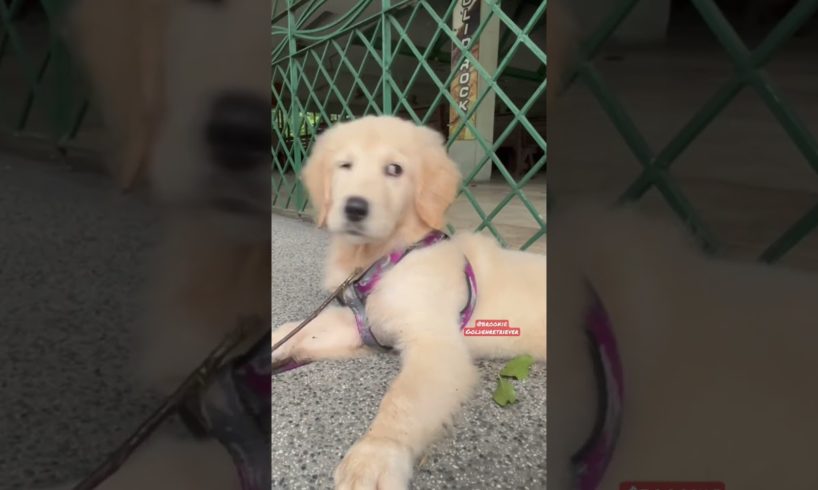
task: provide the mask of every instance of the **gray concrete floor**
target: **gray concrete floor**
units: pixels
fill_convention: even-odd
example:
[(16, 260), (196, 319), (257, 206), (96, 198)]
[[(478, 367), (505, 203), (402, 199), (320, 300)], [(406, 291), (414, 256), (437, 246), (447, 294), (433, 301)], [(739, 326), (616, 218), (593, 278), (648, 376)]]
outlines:
[[(105, 176), (73, 171), (63, 166), (0, 154), (0, 314), (0, 484), (0, 490), (39, 487), (82, 476), (147, 415), (157, 400), (145, 393), (134, 391), (129, 381), (130, 323), (139, 310), (138, 294), (144, 280), (145, 264), (158, 230), (154, 211), (136, 197), (118, 194)], [(366, 430), (389, 383), (398, 371), (398, 360), (389, 354), (360, 360), (315, 364), (275, 377), (273, 393), (273, 489), (328, 489), (333, 469), (346, 449)], [(452, 434), (433, 446), (413, 482), (414, 489), (543, 488), (545, 483), (545, 370), (535, 366), (530, 379), (518, 385), (519, 405), (498, 409), (490, 397), (501, 362), (481, 363), (482, 380)], [(323, 299), (319, 289), (322, 259), (327, 237), (307, 223), (273, 216), (273, 278), (272, 317), (275, 325), (303, 317)]]
[(0, 343), (0, 490), (38, 487), (77, 477), (95, 464), (130, 431), (151, 408), (154, 401), (144, 393), (134, 392), (128, 379), (129, 323), (139, 308), (136, 296), (143, 282), (143, 265), (156, 229), (155, 217), (142, 202), (114, 191), (108, 180), (100, 175), (73, 171), (63, 166), (0, 154)]

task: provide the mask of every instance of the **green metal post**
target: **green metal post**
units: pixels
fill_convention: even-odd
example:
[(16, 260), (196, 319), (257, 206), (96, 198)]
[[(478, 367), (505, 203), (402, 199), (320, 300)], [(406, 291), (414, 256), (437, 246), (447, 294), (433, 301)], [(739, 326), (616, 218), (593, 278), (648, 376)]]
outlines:
[(382, 79), (382, 99), (383, 97), (382, 109), (384, 114), (393, 114), (391, 83), (391, 70), (388, 68), (392, 66), (392, 41), (391, 30), (388, 18), (391, 4), (391, 0), (382, 0), (381, 7), (382, 48), (382, 58), (383, 62)]
[[(301, 170), (304, 159), (300, 141), (301, 113), (297, 98), (298, 74), (296, 69), (297, 63), (294, 56), (298, 49), (295, 35), (296, 25), (294, 14), (294, 9), (288, 8), (288, 34), (287, 39), (289, 52), (291, 57), (291, 65), (289, 66), (290, 92), (290, 129), (293, 147), (293, 167), (296, 173), (300, 175)], [(306, 205), (307, 199), (306, 193), (302, 185), (296, 185), (295, 192), (295, 201), (296, 209), (303, 210)], [(293, 0), (288, 0), (288, 7), (291, 7)]]

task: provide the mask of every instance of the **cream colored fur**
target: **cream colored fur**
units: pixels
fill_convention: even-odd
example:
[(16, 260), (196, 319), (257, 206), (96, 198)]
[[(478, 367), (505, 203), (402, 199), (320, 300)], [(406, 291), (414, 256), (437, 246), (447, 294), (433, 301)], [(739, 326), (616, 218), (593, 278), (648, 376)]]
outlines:
[[(207, 207), (212, 197), (261, 195), (262, 202), (255, 203), (264, 210), (269, 206), (269, 192), (255, 192), (269, 187), (269, 168), (264, 166), (235, 179), (218, 173), (204, 146), (202, 131), (212, 100), (224, 91), (245, 91), (269, 99), (270, 26), (262, 21), (269, 16), (269, 2), (218, 2), (179, 0), (74, 0), (69, 17), (68, 36), (72, 46), (86, 67), (111, 138), (110, 170), (121, 187), (128, 189), (147, 179), (162, 213), (162, 235), (146, 295), (145, 315), (134, 320), (139, 340), (133, 373), (136, 386), (168, 395), (244, 315), (257, 315), (269, 322), (270, 260), (269, 217), (226, 214)], [(99, 486), (100, 490), (154, 489), (159, 490), (223, 490), (240, 488), (230, 456), (218, 443), (155, 436), (109, 480)]]
[(608, 211), (599, 206), (583, 206), (551, 217), (549, 232), (550, 271), (548, 389), (548, 472), (550, 489), (572, 489), (569, 459), (589, 435), (596, 409), (595, 382), (582, 321), (589, 301), (585, 281), (589, 281), (609, 312), (623, 362), (625, 378), (624, 418), (619, 442), (601, 488), (617, 488), (621, 481), (724, 481), (727, 488), (754, 489), (782, 488), (807, 489), (818, 488), (818, 475), (811, 464), (818, 427), (814, 416), (818, 407), (818, 393), (811, 375), (818, 367), (814, 349), (818, 336), (814, 321), (818, 314), (818, 276), (780, 267), (751, 263), (737, 263), (705, 257), (678, 227), (649, 219), (631, 209)]
[[(380, 342), (396, 347), (403, 366), (384, 398), (370, 429), (348, 452), (334, 474), (338, 490), (407, 489), (416, 460), (469, 396), (476, 381), (475, 358), (504, 358), (526, 353), (544, 361), (546, 348), (546, 260), (544, 255), (501, 249), (493, 238), (460, 232), (452, 240), (412, 252), (384, 276), (367, 301), (367, 315)], [(336, 125), (320, 136), (302, 175), (317, 213), (317, 222), (328, 227), (332, 237), (325, 272), (325, 288), (333, 289), (357, 267), (366, 267), (392, 249), (408, 246), (446, 223), (444, 213), (455, 197), (461, 177), (455, 164), (446, 154), (441, 134), (393, 117), (368, 117)], [(372, 352), (362, 345), (351, 312), (343, 307), (330, 307), (274, 354), (274, 362), (289, 358), (312, 361), (360, 356)], [(521, 330), (521, 337), (465, 337), (460, 330), (458, 314), (468, 298), (464, 274), (465, 257), (471, 262), (477, 278), (478, 300), (470, 325), (477, 319), (506, 319)], [(349, 235), (343, 213), (344, 204), (350, 195), (366, 198), (371, 210), (359, 235)], [(273, 331), (273, 344), (296, 326), (295, 321)], [(398, 177), (385, 175), (386, 166), (399, 163), (404, 172)], [(350, 162), (349, 170), (339, 167)]]
[[(88, 70), (116, 155), (111, 161), (113, 173), (124, 187), (130, 187), (147, 178), (156, 203), (162, 208), (163, 233), (147, 298), (147, 317), (140, 320), (140, 332), (145, 339), (143, 363), (139, 370), (148, 383), (168, 393), (236, 323), (238, 316), (255, 314), (269, 319), (269, 217), (225, 214), (208, 206), (213, 197), (251, 195), (269, 187), (269, 169), (262, 165), (258, 170), (234, 176), (227, 174), (211, 161), (203, 137), (208, 108), (223, 91), (242, 91), (269, 99), (269, 68), (259, 64), (269, 58), (269, 30), (256, 21), (270, 11), (256, 2), (210, 2), (139, 0), (76, 0), (70, 13), (69, 37)], [(260, 209), (268, 208), (269, 192), (258, 192)]]
[[(590, 301), (588, 284), (592, 285), (610, 315), (624, 367), (624, 416), (620, 438), (599, 489), (617, 489), (622, 481), (723, 481), (727, 489), (760, 490), (779, 488), (806, 490), (818, 488), (818, 474), (814, 464), (815, 444), (818, 439), (818, 391), (812, 375), (818, 368), (815, 346), (818, 341), (818, 276), (783, 267), (723, 260), (704, 256), (683, 229), (673, 223), (657, 221), (631, 208), (612, 210), (597, 204), (568, 205), (557, 198), (557, 210), (549, 216), (548, 375), (548, 490), (574, 490), (571, 458), (591, 434), (597, 410), (596, 382), (583, 323)], [(564, 82), (564, 68), (576, 41), (576, 32), (566, 10), (549, 1), (548, 54), (557, 69), (555, 78)]]

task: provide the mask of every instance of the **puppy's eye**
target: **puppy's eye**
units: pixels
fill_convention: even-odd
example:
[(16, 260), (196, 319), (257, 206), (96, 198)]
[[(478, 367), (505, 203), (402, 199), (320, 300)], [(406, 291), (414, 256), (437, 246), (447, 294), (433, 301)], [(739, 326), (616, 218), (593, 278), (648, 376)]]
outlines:
[(385, 171), (386, 175), (394, 177), (400, 176), (402, 174), (403, 170), (401, 166), (399, 164), (395, 163), (390, 163), (390, 164), (386, 166)]
[(352, 163), (350, 162), (342, 162), (339, 166), (339, 168), (346, 169), (351, 169), (352, 167)]

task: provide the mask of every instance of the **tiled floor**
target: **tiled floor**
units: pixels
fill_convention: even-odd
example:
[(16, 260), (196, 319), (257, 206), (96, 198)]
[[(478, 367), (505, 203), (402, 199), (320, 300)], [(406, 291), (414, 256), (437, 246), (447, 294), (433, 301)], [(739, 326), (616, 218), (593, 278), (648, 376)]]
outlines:
[[(524, 244), (539, 231), (540, 227), (529, 208), (515, 195), (492, 220), (495, 229), (505, 240), (510, 248), (518, 248)], [(491, 182), (474, 184), (469, 188), (485, 214), (489, 215), (501, 201), (513, 191), (506, 182), (495, 178)], [(473, 230), (483, 221), (465, 195), (461, 195), (448, 211), (450, 223), (457, 229)], [(533, 209), (545, 222), (546, 200), (546, 185), (544, 175), (531, 180), (522, 192), (530, 202)], [(527, 249), (539, 253), (545, 253), (546, 237), (542, 236)]]

